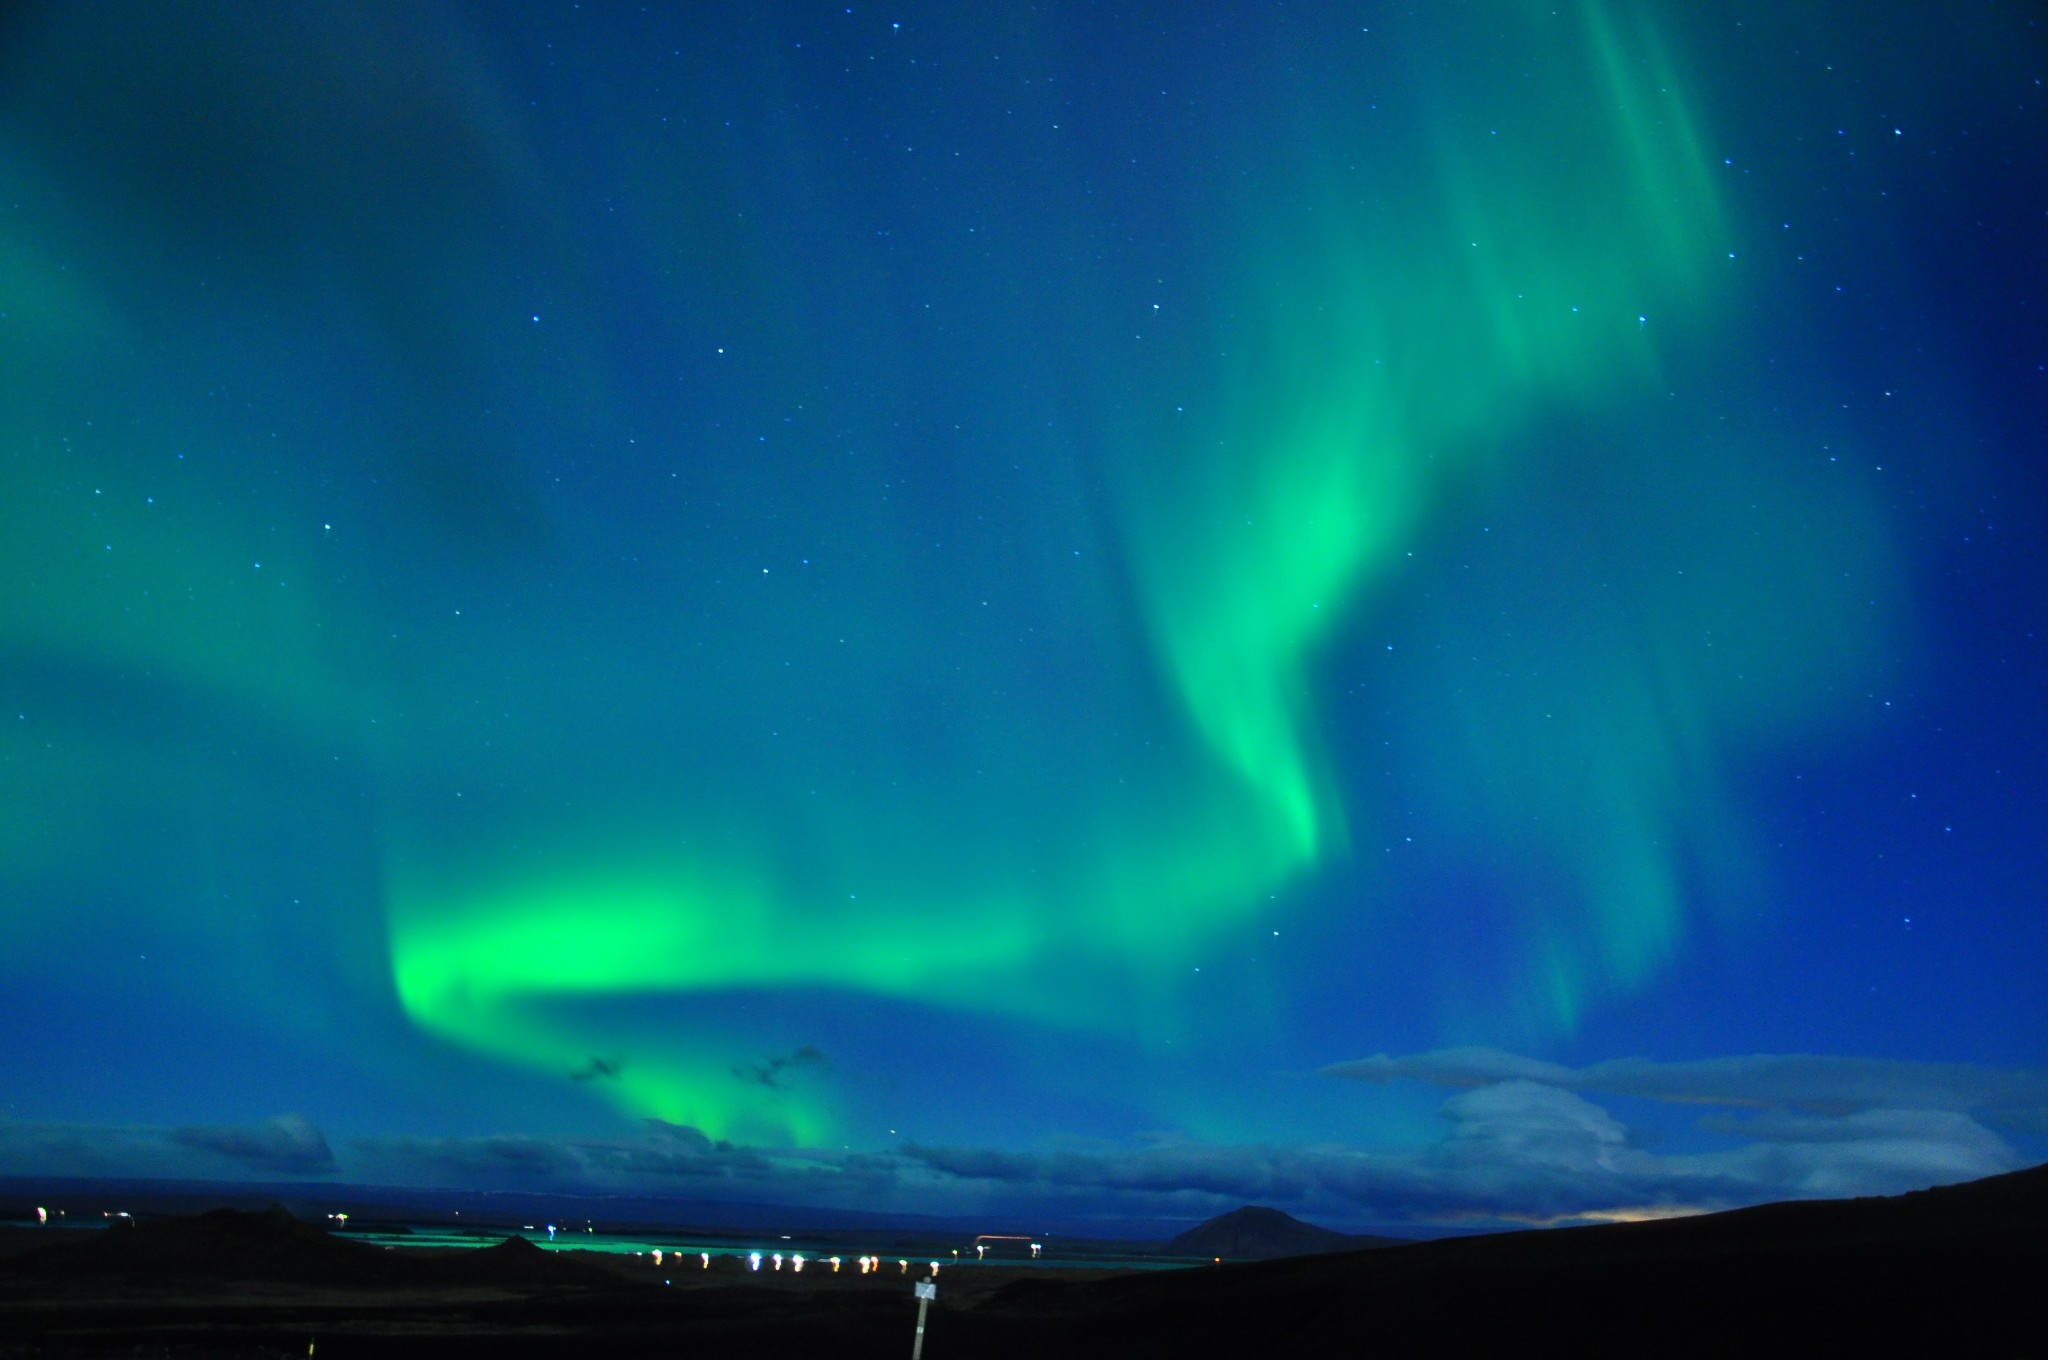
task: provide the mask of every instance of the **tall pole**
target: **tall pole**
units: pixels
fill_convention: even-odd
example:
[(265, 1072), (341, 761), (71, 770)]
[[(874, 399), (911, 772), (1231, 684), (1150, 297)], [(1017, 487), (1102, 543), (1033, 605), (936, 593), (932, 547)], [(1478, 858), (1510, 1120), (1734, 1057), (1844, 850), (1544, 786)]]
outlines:
[(926, 1315), (930, 1297), (921, 1293), (919, 1297), (919, 1307), (914, 1342), (912, 1360), (921, 1360), (922, 1347), (925, 1333)]

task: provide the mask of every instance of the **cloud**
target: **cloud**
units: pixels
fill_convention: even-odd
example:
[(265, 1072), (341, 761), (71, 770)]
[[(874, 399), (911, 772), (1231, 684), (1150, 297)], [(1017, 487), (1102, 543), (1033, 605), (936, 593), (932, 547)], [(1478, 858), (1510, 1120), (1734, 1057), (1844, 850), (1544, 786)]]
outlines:
[(492, 1135), (457, 1138), (404, 1137), (354, 1140), (350, 1148), (383, 1179), (398, 1170), (400, 1179), (414, 1179), (414, 1183), (467, 1187), (476, 1183), (495, 1184), (501, 1180), (550, 1180), (581, 1166), (573, 1145), (554, 1139), (516, 1135)]
[[(1271, 1204), (1328, 1225), (1406, 1232), (1648, 1217), (1788, 1199), (1893, 1193), (2013, 1170), (2026, 1160), (1988, 1120), (2024, 1121), (2039, 1079), (2027, 1072), (1813, 1057), (1750, 1057), (1664, 1065), (1635, 1058), (1574, 1069), (1493, 1050), (1454, 1050), (1405, 1058), (1375, 1057), (1328, 1070), (1364, 1081), (1422, 1080), (1446, 1087), (1435, 1134), (1405, 1147), (1365, 1148), (1337, 1143), (1208, 1143), (1173, 1135), (1028, 1148), (912, 1143), (886, 1150), (754, 1147), (711, 1138), (697, 1128), (650, 1118), (625, 1135), (601, 1137), (485, 1136), (356, 1138), (336, 1153), (309, 1122), (286, 1115), (251, 1127), (162, 1129), (0, 1121), (0, 1174), (211, 1178), (229, 1164), (245, 1177), (340, 1174), (366, 1184), (633, 1194), (1071, 1222), (1191, 1220), (1249, 1203)], [(748, 1079), (771, 1085), (826, 1062), (813, 1048), (750, 1067)], [(1657, 1106), (1606, 1108), (1603, 1093), (1665, 1102), (1665, 1128)], [(1701, 1107), (1677, 1133), (1671, 1117), (1684, 1105)]]
[(825, 1054), (815, 1046), (803, 1045), (787, 1055), (775, 1056), (760, 1064), (734, 1066), (731, 1070), (733, 1075), (742, 1081), (775, 1089), (785, 1089), (790, 1077), (806, 1071), (830, 1071), (830, 1064)]
[[(2023, 1126), (2038, 1079), (2026, 1072), (1846, 1059), (1753, 1057), (1680, 1064), (1627, 1060), (1573, 1069), (1494, 1050), (1474, 1049), (1339, 1064), (1330, 1074), (1373, 1082), (1409, 1078), (1457, 1088), (1441, 1105), (1442, 1136), (1418, 1147), (1388, 1153), (1337, 1146), (1244, 1145), (1227, 1147), (1171, 1142), (1038, 1153), (911, 1145), (903, 1154), (929, 1172), (1028, 1198), (1078, 1202), (1093, 1197), (1128, 1213), (1268, 1202), (1323, 1221), (1399, 1226), (1492, 1225), (1650, 1217), (1785, 1199), (1893, 1193), (2014, 1170), (2026, 1159), (1970, 1111), (1992, 1111)], [(1586, 1096), (1602, 1092), (1720, 1107), (1694, 1124), (1705, 1150), (1669, 1152)], [(1929, 1102), (1920, 1108), (1885, 1104), (1906, 1099)]]
[(1458, 1048), (1401, 1057), (1379, 1055), (1323, 1068), (1326, 1075), (1371, 1082), (1406, 1079), (1450, 1087), (1477, 1087), (1514, 1079), (1572, 1091), (1636, 1097), (1678, 1103), (1789, 1109), (1836, 1116), (1877, 1108), (1938, 1110), (1970, 1114), (1990, 1122), (2037, 1131), (2048, 1131), (2048, 1071), (1819, 1055), (1751, 1055), (1682, 1062), (1627, 1058), (1573, 1068), (1485, 1048)]
[(1440, 1112), (1454, 1124), (1447, 1148), (1451, 1156), (1539, 1166), (1612, 1167), (1628, 1149), (1628, 1131), (1603, 1109), (1571, 1093), (1523, 1080), (1514, 1080), (1476, 1089), (1445, 1101)]
[(1941, 1110), (1871, 1110), (1838, 1117), (1771, 1112), (1750, 1120), (1712, 1114), (1701, 1121), (1702, 1128), (1751, 1140), (1742, 1157), (1759, 1177), (1795, 1184), (1802, 1193), (1821, 1196), (1865, 1194), (1878, 1190), (1902, 1190), (1974, 1178), (2016, 1168), (2020, 1160), (2003, 1138), (1966, 1115)]
[(115, 1176), (166, 1176), (184, 1174), (191, 1157), (168, 1144), (162, 1129), (130, 1126), (106, 1126), (0, 1118), (0, 1175), (104, 1177)]
[(333, 1171), (336, 1160), (323, 1133), (308, 1120), (298, 1115), (279, 1115), (253, 1126), (183, 1127), (171, 1130), (166, 1137), (176, 1145), (217, 1155), (261, 1171), (302, 1174)]
[(625, 1067), (621, 1060), (609, 1060), (596, 1055), (591, 1055), (585, 1064), (573, 1070), (568, 1074), (571, 1080), (579, 1083), (600, 1079), (616, 1078)]
[(238, 1172), (244, 1175), (324, 1175), (336, 1170), (336, 1159), (322, 1131), (300, 1115), (281, 1115), (252, 1126), (179, 1127), (121, 1126), (0, 1119), (0, 1174), (40, 1176), (207, 1178)]
[(894, 1159), (867, 1154), (753, 1147), (712, 1139), (694, 1127), (649, 1118), (636, 1138), (541, 1138), (517, 1136), (434, 1138), (364, 1138), (350, 1143), (351, 1158), (361, 1173), (382, 1183), (431, 1185), (457, 1189), (537, 1189), (561, 1192), (726, 1195), (790, 1202), (855, 1205), (889, 1183), (897, 1172)]

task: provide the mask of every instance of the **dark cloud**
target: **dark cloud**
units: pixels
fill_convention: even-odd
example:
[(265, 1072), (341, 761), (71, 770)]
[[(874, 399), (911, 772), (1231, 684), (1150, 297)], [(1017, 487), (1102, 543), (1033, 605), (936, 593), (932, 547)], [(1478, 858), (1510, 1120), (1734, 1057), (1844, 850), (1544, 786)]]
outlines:
[(475, 1184), (492, 1184), (507, 1176), (526, 1182), (537, 1176), (546, 1179), (575, 1171), (581, 1165), (573, 1145), (559, 1140), (511, 1135), (460, 1138), (422, 1138), (410, 1137), (358, 1140), (351, 1147), (382, 1174), (409, 1172), (423, 1183), (465, 1187)]
[(933, 1170), (952, 1177), (1024, 1184), (1043, 1183), (1051, 1179), (1046, 1170), (1046, 1158), (1036, 1154), (984, 1148), (926, 1147), (912, 1143), (903, 1150), (905, 1155)]
[(363, 1139), (350, 1146), (366, 1172), (382, 1182), (438, 1185), (453, 1188), (510, 1188), (592, 1193), (680, 1191), (694, 1195), (726, 1193), (782, 1202), (861, 1204), (895, 1177), (897, 1161), (858, 1154), (752, 1147), (712, 1139), (694, 1127), (648, 1118), (639, 1137), (618, 1139), (514, 1137)]
[(585, 1064), (573, 1070), (569, 1074), (571, 1081), (581, 1082), (618, 1077), (625, 1064), (620, 1060), (609, 1060), (596, 1055), (591, 1055)]
[(1376, 1056), (1325, 1067), (1327, 1075), (1373, 1082), (1407, 1079), (1451, 1087), (1477, 1087), (1516, 1079), (1565, 1090), (1637, 1097), (1677, 1103), (1789, 1109), (1833, 1116), (1880, 1108), (1940, 1110), (1974, 1115), (1989, 1122), (2035, 1130), (2048, 1129), (2048, 1073), (2033, 1070), (1816, 1055), (1753, 1055), (1680, 1062), (1627, 1058), (1574, 1068), (1484, 1048), (1460, 1048), (1403, 1057)]
[(255, 1170), (292, 1174), (325, 1173), (335, 1169), (335, 1158), (323, 1133), (306, 1119), (296, 1115), (280, 1115), (253, 1126), (200, 1127), (192, 1126), (173, 1129), (166, 1136), (171, 1143), (233, 1160)]
[(48, 1121), (25, 1121), (0, 1118), (0, 1174), (35, 1176), (165, 1176), (178, 1174), (192, 1159), (180, 1149), (170, 1146), (161, 1128), (86, 1125)]
[(704, 1152), (708, 1152), (719, 1146), (730, 1146), (722, 1141), (717, 1144), (700, 1130), (692, 1126), (672, 1123), (658, 1118), (649, 1117), (641, 1121), (650, 1139), (662, 1143), (682, 1146)]
[(784, 1088), (790, 1078), (806, 1071), (830, 1071), (830, 1064), (825, 1054), (815, 1046), (804, 1045), (785, 1055), (772, 1057), (760, 1064), (744, 1064), (731, 1068), (732, 1074), (741, 1081), (777, 1089)]

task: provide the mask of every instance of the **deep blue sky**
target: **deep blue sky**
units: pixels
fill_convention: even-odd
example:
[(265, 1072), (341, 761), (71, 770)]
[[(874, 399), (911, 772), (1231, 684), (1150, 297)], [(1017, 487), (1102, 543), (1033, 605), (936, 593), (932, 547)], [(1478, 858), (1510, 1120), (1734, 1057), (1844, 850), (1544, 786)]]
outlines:
[(1592, 0), (1570, 4), (1153, 6), (19, 5), (0, 21), (0, 731), (0, 1170), (614, 1189), (909, 1209), (1189, 1217), (1257, 1199), (1336, 1223), (1437, 1227), (1904, 1189), (2037, 1161), (2048, 1131), (2044, 534), (2048, 526), (2048, 177), (2040, 168), (2048, 42), (2022, 6), (1740, 6), (1705, 16)]

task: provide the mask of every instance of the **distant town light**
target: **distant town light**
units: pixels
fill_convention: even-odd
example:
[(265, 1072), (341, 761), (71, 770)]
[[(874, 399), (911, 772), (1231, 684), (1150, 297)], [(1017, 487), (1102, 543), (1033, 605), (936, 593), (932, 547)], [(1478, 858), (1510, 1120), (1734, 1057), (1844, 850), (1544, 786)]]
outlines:
[(757, 1272), (760, 1268), (762, 1257), (761, 1253), (757, 1252), (751, 1252), (748, 1257), (750, 1269)]

